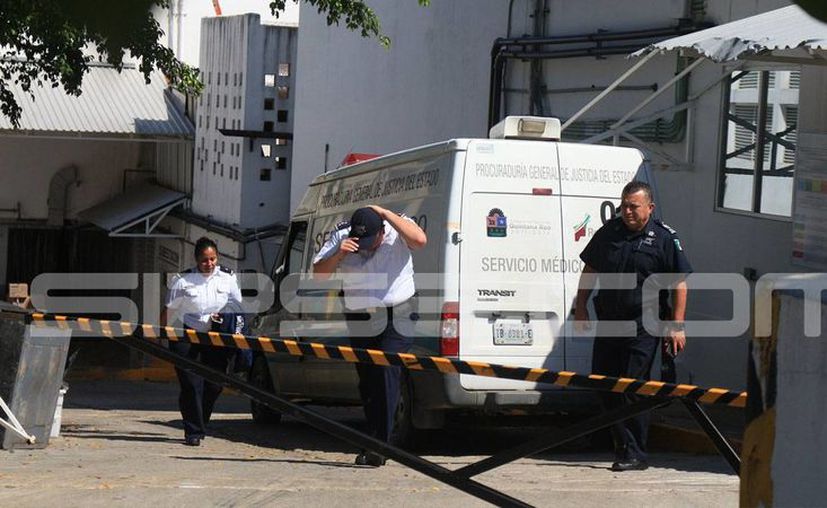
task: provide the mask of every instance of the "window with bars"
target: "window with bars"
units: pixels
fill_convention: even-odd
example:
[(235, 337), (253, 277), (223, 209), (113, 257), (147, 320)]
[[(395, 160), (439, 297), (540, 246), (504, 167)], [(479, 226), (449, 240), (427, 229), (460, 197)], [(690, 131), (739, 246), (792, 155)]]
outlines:
[[(749, 161), (754, 161), (755, 157), (755, 153), (754, 146), (757, 140), (757, 133), (743, 124), (735, 124), (734, 129), (735, 153), (738, 158)], [(736, 117), (746, 121), (753, 126), (757, 124), (758, 118), (758, 108), (756, 104), (733, 104), (731, 107), (731, 113)], [(773, 110), (768, 108), (765, 124), (765, 130), (770, 131), (773, 124)], [(770, 145), (765, 143), (764, 146), (764, 160), (768, 160), (770, 156)]]
[(725, 96), (727, 103), (723, 109), (726, 116), (721, 143), (721, 159), (717, 202), (718, 208), (785, 217), (791, 216), (793, 182), (798, 120), (798, 88), (800, 80), (800, 70), (761, 70), (739, 71), (732, 74)]
[[(782, 107), (783, 116), (784, 118), (785, 129), (794, 128), (787, 134), (786, 139), (795, 146), (797, 146), (797, 128), (795, 128), (798, 123), (798, 105), (787, 105)], [(785, 147), (784, 149), (783, 160), (785, 164), (794, 164), (795, 162), (796, 150)]]
[(791, 71), (789, 78), (789, 89), (800, 89), (800, 71)]

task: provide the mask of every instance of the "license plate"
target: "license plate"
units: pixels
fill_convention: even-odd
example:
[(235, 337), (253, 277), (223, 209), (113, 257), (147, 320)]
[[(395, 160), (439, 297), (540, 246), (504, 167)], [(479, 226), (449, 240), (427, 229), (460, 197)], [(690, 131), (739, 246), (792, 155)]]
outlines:
[(500, 321), (493, 324), (493, 339), (495, 345), (533, 345), (533, 332), (531, 324), (520, 321)]

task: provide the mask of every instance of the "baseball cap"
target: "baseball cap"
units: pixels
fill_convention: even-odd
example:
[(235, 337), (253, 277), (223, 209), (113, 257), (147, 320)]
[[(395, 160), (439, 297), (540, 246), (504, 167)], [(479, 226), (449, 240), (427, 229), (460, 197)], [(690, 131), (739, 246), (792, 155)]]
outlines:
[(383, 231), (383, 222), (381, 216), (374, 210), (368, 207), (364, 207), (355, 211), (351, 217), (349, 237), (354, 238), (358, 238), (359, 250), (369, 249), (372, 246), (378, 234)]

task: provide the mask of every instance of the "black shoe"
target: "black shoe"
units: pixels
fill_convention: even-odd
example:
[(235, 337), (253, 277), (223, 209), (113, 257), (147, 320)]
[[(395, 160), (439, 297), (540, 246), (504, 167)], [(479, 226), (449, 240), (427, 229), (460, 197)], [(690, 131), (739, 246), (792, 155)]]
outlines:
[(356, 456), (355, 463), (358, 465), (364, 465), (376, 467), (383, 466), (386, 462), (386, 458), (378, 453), (372, 452), (365, 452), (363, 451)]
[(648, 463), (644, 460), (634, 458), (632, 459), (626, 459), (617, 461), (613, 463), (611, 467), (611, 471), (617, 472), (632, 471), (640, 471), (648, 469)]
[(193, 436), (190, 436), (185, 438), (185, 444), (188, 446), (200, 446), (202, 438)]

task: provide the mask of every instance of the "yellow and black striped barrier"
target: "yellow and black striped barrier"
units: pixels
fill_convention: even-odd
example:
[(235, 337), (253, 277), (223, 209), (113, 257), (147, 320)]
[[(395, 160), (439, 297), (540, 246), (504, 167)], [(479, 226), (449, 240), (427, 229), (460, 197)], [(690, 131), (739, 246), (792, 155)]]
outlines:
[(446, 374), (465, 374), (574, 387), (620, 393), (631, 393), (650, 396), (685, 398), (703, 403), (741, 407), (745, 406), (747, 394), (719, 388), (703, 388), (693, 385), (679, 384), (595, 375), (585, 375), (564, 371), (557, 372), (541, 368), (518, 367), (430, 356), (421, 356), (405, 353), (390, 353), (381, 351), (265, 337), (205, 332), (146, 324), (78, 318), (42, 313), (33, 313), (31, 318), (34, 325), (40, 327), (52, 327), (98, 334), (109, 337), (126, 335), (147, 338), (159, 338), (208, 345), (246, 349), (268, 353), (283, 353), (295, 356), (310, 356), (322, 359), (387, 366), (397, 366), (416, 371), (436, 371)]

